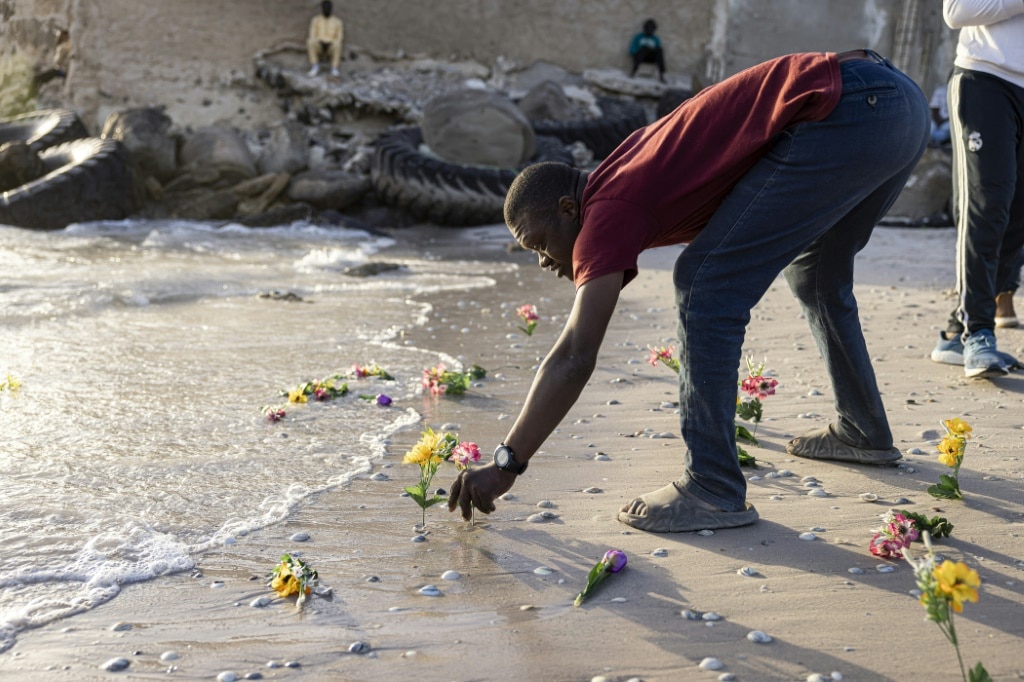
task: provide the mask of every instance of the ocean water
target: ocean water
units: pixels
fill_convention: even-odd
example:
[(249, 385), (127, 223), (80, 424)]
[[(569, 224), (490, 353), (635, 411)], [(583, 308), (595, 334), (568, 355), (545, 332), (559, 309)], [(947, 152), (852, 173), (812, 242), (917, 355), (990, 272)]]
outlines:
[[(38, 232), (0, 226), (0, 383), (15, 377), (22, 386), (0, 392), (0, 652), (13, 646), (20, 631), (79, 613), (115, 597), (121, 586), (192, 568), (203, 552), (280, 521), (318, 492), (337, 488), (382, 458), (391, 435), (418, 422), (421, 369), (443, 361), (458, 367), (458, 362), (435, 349), (411, 347), (400, 332), (428, 321), (430, 292), (493, 287), (493, 273), (513, 266), (496, 262), (450, 262), (398, 248), (392, 239), (360, 231), (301, 224), (262, 229), (180, 222), (128, 222), (79, 224), (58, 232)], [(353, 363), (377, 363), (397, 378), (349, 380), (350, 394), (334, 401), (290, 406), (280, 393), (304, 381), (349, 372)], [(351, 277), (344, 270), (370, 260), (384, 260), (402, 267), (370, 277)], [(273, 424), (261, 411), (264, 406), (285, 406), (286, 420)], [(391, 396), (396, 403), (383, 408), (358, 396)]]

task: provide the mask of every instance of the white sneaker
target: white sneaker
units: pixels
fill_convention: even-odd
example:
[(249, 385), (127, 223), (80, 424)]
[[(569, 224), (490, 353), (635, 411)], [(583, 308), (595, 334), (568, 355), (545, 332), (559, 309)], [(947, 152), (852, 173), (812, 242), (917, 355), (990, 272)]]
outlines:
[(320, 68), (319, 64), (314, 64), (310, 69), (307, 76), (314, 77), (319, 74)]
[(331, 76), (336, 77), (340, 77), (340, 73), (338, 69), (336, 68), (332, 68), (331, 71)]

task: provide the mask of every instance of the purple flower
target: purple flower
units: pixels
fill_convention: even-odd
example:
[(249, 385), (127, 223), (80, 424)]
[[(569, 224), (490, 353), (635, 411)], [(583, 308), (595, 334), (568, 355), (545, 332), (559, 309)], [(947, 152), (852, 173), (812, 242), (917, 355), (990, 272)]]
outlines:
[(602, 560), (606, 571), (612, 573), (616, 573), (622, 570), (627, 563), (627, 558), (625, 553), (619, 550), (612, 549), (612, 550), (607, 551)]
[(380, 406), (388, 406), (392, 404), (392, 399), (388, 396), (384, 394), (379, 394), (375, 400), (376, 404)]

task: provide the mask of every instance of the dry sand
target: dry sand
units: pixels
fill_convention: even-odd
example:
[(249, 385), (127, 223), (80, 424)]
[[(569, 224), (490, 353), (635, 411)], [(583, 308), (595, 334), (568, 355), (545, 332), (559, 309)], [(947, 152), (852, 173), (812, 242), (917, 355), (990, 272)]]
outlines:
[[(765, 403), (766, 420), (757, 431), (764, 447), (750, 449), (762, 464), (747, 494), (762, 516), (756, 525), (709, 535), (632, 533), (615, 519), (621, 504), (680, 475), (682, 457), (672, 372), (645, 364), (646, 344), (660, 344), (674, 336), (671, 268), (677, 248), (645, 253), (638, 280), (626, 288), (589, 388), (496, 513), (469, 527), (438, 506), (428, 510), (428, 542), (411, 542), (420, 510), (398, 493), (418, 475), (415, 467), (399, 465), (402, 453), (418, 438), (418, 428), (399, 435), (378, 467), (390, 480), (364, 478), (318, 497), (285, 524), (265, 529), (199, 559), (200, 576), (178, 575), (124, 588), (116, 599), (80, 616), (21, 634), (15, 647), (0, 659), (0, 678), (34, 680), (147, 679), (214, 679), (220, 672), (259, 673), (266, 679), (351, 680), (678, 680), (682, 679), (801, 680), (838, 671), (845, 680), (959, 680), (955, 652), (912, 595), (913, 574), (904, 562), (882, 562), (867, 552), (871, 531), (900, 496), (909, 510), (946, 516), (956, 527), (938, 547), (942, 555), (977, 568), (983, 582), (979, 604), (968, 604), (957, 622), (965, 663), (983, 662), (995, 680), (1024, 678), (1024, 372), (996, 381), (967, 381), (959, 370), (926, 359), (952, 303), (944, 291), (952, 283), (953, 230), (879, 229), (858, 263), (858, 291), (863, 321), (898, 446), (907, 454), (900, 467), (877, 468), (793, 459), (784, 453), (788, 438), (828, 422), (833, 413), (830, 387), (798, 306), (780, 279), (754, 312), (744, 349), (774, 370), (781, 386)], [(540, 271), (529, 253), (504, 254), (498, 233), (491, 233), (486, 257), (510, 258), (522, 266), (488, 291), (471, 295), (481, 305), (460, 307), (467, 294), (435, 296), (435, 319), (407, 334), (410, 342), (465, 357), (498, 373), (462, 398), (423, 399), (424, 426), (452, 425), (487, 451), (505, 435), (527, 390), (535, 365), (556, 338), (571, 302), (572, 286)], [(252, 609), (251, 600), (269, 594), (264, 579), (282, 551), (299, 549), (333, 591), (330, 598), (314, 597), (300, 615), (289, 599)], [(946, 470), (934, 456), (941, 420), (961, 416), (975, 427), (960, 479), (966, 500), (938, 503), (924, 491)], [(571, 605), (590, 567), (609, 547), (625, 550), (630, 564), (579, 609)], [(526, 338), (497, 310), (500, 302), (537, 303), (542, 319), (535, 336)], [(441, 255), (468, 249), (460, 231), (439, 231), (426, 249)], [(1024, 329), (999, 332), (1001, 348), (1024, 355)], [(708, 624), (681, 618), (683, 609), (718, 612), (723, 620)], [(819, 478), (829, 498), (809, 497), (800, 481), (805, 475)], [(117, 656), (132, 661), (126, 672), (106, 673), (98, 666)], [(526, 522), (546, 499), (556, 517), (545, 523)], [(725, 667), (715, 673), (697, 668), (704, 657), (720, 658)], [(746, 639), (751, 630), (765, 631), (774, 641), (759, 645)], [(419, 587), (437, 584), (443, 597), (420, 596)], [(269, 660), (299, 662), (300, 668), (266, 668)], [(370, 654), (348, 653), (357, 640), (369, 644)], [(288, 539), (299, 530), (312, 538), (299, 546)], [(453, 472), (444, 470), (436, 482), (447, 488)], [(440, 579), (447, 569), (462, 574), (455, 582)], [(167, 650), (181, 655), (173, 662), (159, 660)], [(864, 492), (878, 494), (877, 503), (860, 501)], [(764, 478), (784, 468), (794, 477)], [(753, 578), (736, 573), (745, 566), (757, 570)], [(814, 527), (817, 540), (797, 539)]]

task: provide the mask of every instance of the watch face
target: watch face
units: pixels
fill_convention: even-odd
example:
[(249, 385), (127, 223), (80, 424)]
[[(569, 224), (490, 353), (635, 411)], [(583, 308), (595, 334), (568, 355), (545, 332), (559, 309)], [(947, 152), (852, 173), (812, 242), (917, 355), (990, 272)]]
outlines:
[(495, 464), (500, 468), (506, 468), (510, 466), (512, 462), (511, 454), (508, 448), (504, 446), (499, 446), (494, 453)]

